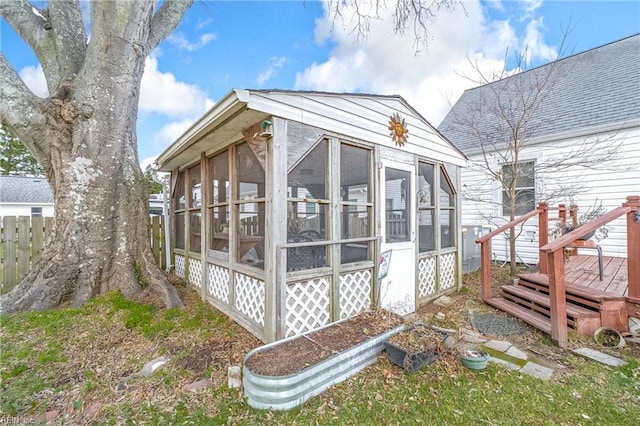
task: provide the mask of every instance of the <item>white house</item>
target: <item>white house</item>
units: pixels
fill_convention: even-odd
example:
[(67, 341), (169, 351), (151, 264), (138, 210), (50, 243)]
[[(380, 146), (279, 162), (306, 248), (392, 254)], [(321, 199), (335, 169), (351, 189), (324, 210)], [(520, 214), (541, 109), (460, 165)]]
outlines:
[(161, 171), (171, 172), (171, 218), (176, 272), (199, 291), (204, 298), (263, 340), (274, 341), (350, 317), (380, 304), (404, 315), (439, 295), (456, 290), (460, 284), (459, 168), (467, 163), (464, 156), (400, 96), (236, 89), (230, 92), (157, 158)]
[[(508, 173), (511, 163), (504, 156), (504, 137), (511, 134), (504, 131), (505, 124), (494, 105), (501, 94), (510, 92), (511, 96), (500, 100), (503, 106), (509, 101), (509, 108), (518, 109), (514, 105), (533, 95), (539, 96), (541, 100), (529, 117), (528, 143), (517, 160), (522, 169), (532, 172), (518, 181), (518, 200), (521, 204), (518, 216), (534, 209), (538, 202), (577, 204), (580, 208), (578, 215), (599, 200), (607, 211), (620, 206), (628, 195), (640, 195), (640, 35), (635, 35), (489, 84), (465, 91), (439, 126), (439, 130), (470, 159), (471, 167), (462, 170), (462, 223), (496, 227), (509, 222), (508, 212), (502, 207), (506, 195), (496, 181), (488, 177), (483, 165), (488, 164), (495, 172)], [(517, 241), (517, 261), (535, 265), (538, 261), (538, 223), (535, 217), (527, 222)], [(605, 255), (626, 258), (625, 218), (613, 222), (608, 237), (599, 241)], [(492, 256), (498, 260), (508, 260), (508, 240), (504, 235), (492, 239)], [(584, 167), (580, 160), (592, 155), (605, 157), (611, 148), (617, 152), (611, 159)], [(546, 75), (553, 75), (550, 89), (540, 93), (534, 92)], [(563, 166), (550, 167), (556, 159), (562, 159)], [(460, 123), (474, 124), (466, 127)], [(566, 192), (565, 187), (574, 187)]]
[(46, 179), (41, 177), (9, 176), (0, 176), (0, 216), (32, 216), (53, 217), (54, 211), (54, 204), (52, 191)]

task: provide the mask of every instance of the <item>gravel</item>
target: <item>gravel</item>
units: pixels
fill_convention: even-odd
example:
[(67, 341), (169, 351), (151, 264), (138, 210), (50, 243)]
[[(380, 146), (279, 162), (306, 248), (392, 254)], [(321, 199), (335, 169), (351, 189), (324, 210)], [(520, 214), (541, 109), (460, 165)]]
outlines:
[(515, 334), (524, 334), (529, 331), (529, 327), (516, 319), (490, 313), (473, 313), (472, 318), (472, 324), (478, 331), (485, 335), (509, 336)]

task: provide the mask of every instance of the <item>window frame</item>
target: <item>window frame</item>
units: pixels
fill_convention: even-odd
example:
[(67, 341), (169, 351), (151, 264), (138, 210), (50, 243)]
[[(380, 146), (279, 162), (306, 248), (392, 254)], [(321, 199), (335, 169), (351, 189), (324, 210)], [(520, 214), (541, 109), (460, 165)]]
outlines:
[[(519, 187), (517, 183), (522, 181), (519, 177), (516, 184), (516, 202), (518, 199), (518, 191), (532, 191), (532, 196), (525, 201), (528, 203), (523, 206), (524, 210), (518, 208), (518, 204), (516, 204), (516, 209), (514, 213), (515, 218), (521, 216), (535, 209), (536, 208), (537, 192), (537, 174), (536, 170), (537, 160), (534, 158), (527, 158), (518, 161), (518, 173), (520, 170), (521, 164), (532, 164), (532, 175), (529, 177), (532, 181), (533, 186), (527, 186)], [(500, 183), (500, 215), (503, 217), (510, 217), (509, 207), (505, 204), (508, 200), (507, 189)], [(499, 163), (498, 165), (500, 174), (504, 179), (504, 168), (512, 166), (516, 162), (511, 162), (507, 163)]]

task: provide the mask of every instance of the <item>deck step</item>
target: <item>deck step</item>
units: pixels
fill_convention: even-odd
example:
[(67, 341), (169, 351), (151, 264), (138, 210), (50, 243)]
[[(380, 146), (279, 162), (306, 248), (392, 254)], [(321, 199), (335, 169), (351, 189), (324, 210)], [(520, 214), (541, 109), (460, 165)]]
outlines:
[(521, 306), (499, 297), (487, 299), (486, 303), (514, 316), (542, 331), (551, 334), (551, 323), (549, 319)]
[[(625, 298), (621, 296), (613, 296), (603, 291), (580, 286), (570, 285), (565, 285), (566, 297), (568, 302), (588, 308), (600, 310), (604, 301), (621, 301)], [(549, 284), (547, 275), (537, 273), (531, 274), (518, 274), (519, 285), (545, 294), (549, 294)]]
[[(530, 289), (520, 285), (506, 285), (501, 287), (503, 293), (502, 297), (514, 303), (537, 312), (547, 317), (550, 317), (550, 299), (548, 295), (541, 292)], [(576, 329), (580, 326), (583, 319), (588, 318), (600, 318), (600, 314), (598, 310), (590, 309), (570, 303), (566, 303), (566, 313), (568, 325)]]

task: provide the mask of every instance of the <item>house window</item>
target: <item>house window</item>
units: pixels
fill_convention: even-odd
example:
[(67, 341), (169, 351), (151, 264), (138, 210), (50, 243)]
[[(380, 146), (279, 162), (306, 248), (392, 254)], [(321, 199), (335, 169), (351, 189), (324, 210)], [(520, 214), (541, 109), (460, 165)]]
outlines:
[[(521, 216), (535, 209), (535, 165), (534, 161), (518, 162), (516, 167), (512, 164), (506, 164), (501, 166), (501, 171), (503, 187), (502, 192), (502, 216), (509, 216), (511, 211), (509, 191), (505, 189), (515, 182), (515, 208), (514, 212), (515, 216)], [(515, 168), (518, 173), (513, 173)]]
[(422, 253), (435, 250), (435, 237), (434, 230), (435, 222), (434, 220), (435, 216), (434, 187), (434, 174), (435, 168), (433, 164), (420, 162), (418, 168), (417, 204), (418, 208), (418, 228), (419, 252)]
[(265, 180), (264, 157), (260, 154), (266, 152), (266, 140), (255, 140), (250, 144), (245, 142), (236, 146), (235, 153), (237, 177), (233, 192), (235, 213), (234, 214), (236, 226), (232, 233), (236, 238), (236, 258), (239, 263), (264, 268), (265, 203)]
[(183, 171), (178, 174), (176, 183), (173, 203), (173, 207), (175, 214), (174, 218), (175, 232), (175, 249), (185, 249), (185, 212), (186, 208), (185, 187), (185, 172)]
[(31, 207), (31, 216), (34, 217), (42, 217), (42, 207)]

